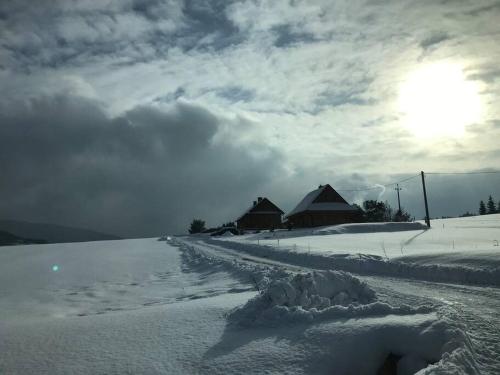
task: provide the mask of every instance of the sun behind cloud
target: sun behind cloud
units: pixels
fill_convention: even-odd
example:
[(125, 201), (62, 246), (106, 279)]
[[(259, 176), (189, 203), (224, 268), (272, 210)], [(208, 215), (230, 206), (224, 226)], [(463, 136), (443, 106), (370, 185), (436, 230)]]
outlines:
[(399, 89), (398, 109), (402, 116), (404, 125), (417, 137), (428, 138), (459, 137), (464, 135), (466, 126), (480, 121), (482, 116), (481, 103), (478, 84), (467, 80), (460, 65), (454, 63), (442, 62), (426, 65), (412, 72), (402, 83)]

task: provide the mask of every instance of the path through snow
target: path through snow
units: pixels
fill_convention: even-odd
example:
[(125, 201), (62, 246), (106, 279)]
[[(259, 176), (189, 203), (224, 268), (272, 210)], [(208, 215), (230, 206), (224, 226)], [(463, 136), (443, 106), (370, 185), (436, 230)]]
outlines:
[[(481, 372), (485, 374), (500, 374), (500, 334), (499, 330), (500, 324), (500, 289), (493, 287), (470, 286), (430, 282), (389, 277), (371, 276), (359, 276), (376, 292), (381, 302), (396, 306), (402, 304), (407, 304), (413, 306), (424, 304), (431, 304), (449, 319), (463, 324), (471, 339), (476, 361)], [(275, 249), (258, 254), (254, 252), (248, 253), (240, 251), (246, 247), (240, 243), (226, 241), (219, 247), (217, 241), (210, 240), (206, 241), (200, 238), (189, 238), (185, 243), (210, 257), (221, 258), (228, 262), (235, 261), (248, 265), (252, 264), (269, 267), (284, 267), (293, 272), (301, 272), (313, 269), (325, 269), (324, 265), (308, 261), (307, 257), (293, 257), (291, 264), (287, 264), (285, 253)], [(300, 259), (306, 260), (302, 265)], [(230, 249), (233, 243), (235, 248)]]

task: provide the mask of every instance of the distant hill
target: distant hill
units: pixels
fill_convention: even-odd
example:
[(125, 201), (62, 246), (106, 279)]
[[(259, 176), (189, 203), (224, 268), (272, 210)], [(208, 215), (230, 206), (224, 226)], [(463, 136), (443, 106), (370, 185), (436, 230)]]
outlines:
[(43, 240), (24, 238), (14, 235), (11, 233), (1, 230), (0, 231), (0, 246), (16, 245), (27, 244), (42, 244), (47, 242)]
[(0, 220), (0, 231), (4, 231), (9, 233), (22, 239), (36, 239), (43, 240), (49, 243), (80, 242), (106, 240), (115, 240), (121, 238), (116, 236), (85, 229), (64, 226), (52, 224), (40, 223), (35, 223), (12, 220)]

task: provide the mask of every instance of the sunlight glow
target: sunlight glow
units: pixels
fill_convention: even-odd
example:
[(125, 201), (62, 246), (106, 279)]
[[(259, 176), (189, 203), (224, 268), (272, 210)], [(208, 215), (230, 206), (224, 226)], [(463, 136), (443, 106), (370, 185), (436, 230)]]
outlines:
[(400, 87), (398, 105), (399, 110), (403, 115), (403, 122), (415, 136), (428, 138), (447, 137), (461, 137), (465, 132), (465, 127), (481, 120), (481, 102), (479, 94), (479, 88), (476, 82), (467, 81), (460, 65), (449, 63), (435, 63), (421, 68), (410, 74)]

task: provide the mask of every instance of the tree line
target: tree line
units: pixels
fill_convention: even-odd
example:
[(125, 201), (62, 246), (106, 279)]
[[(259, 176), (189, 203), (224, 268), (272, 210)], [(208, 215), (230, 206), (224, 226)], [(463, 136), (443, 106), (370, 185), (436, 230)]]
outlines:
[(482, 215), (500, 213), (500, 202), (499, 200), (498, 205), (495, 205), (495, 202), (492, 196), (490, 195), (488, 199), (486, 205), (483, 200), (480, 201), (479, 206), (479, 214)]
[(386, 200), (385, 202), (374, 200), (367, 200), (363, 202), (362, 207), (356, 204), (352, 204), (358, 211), (358, 222), (406, 222), (414, 220), (408, 212), (403, 208), (397, 210), (392, 208)]

